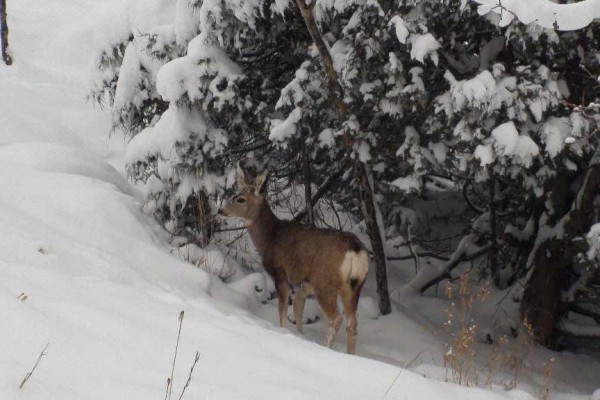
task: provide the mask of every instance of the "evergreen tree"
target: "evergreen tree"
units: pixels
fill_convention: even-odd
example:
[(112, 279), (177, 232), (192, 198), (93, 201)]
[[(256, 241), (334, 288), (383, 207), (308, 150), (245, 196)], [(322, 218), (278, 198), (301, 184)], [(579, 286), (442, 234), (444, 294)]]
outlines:
[[(600, 88), (596, 79), (600, 72), (597, 61), (600, 33), (596, 24), (575, 32), (561, 32), (478, 14), (476, 4), (455, 0), (358, 1), (324, 0), (220, 2), (193, 0), (177, 0), (172, 24), (124, 35), (99, 57), (100, 74), (92, 96), (111, 105), (114, 126), (131, 138), (128, 149), (128, 171), (133, 179), (143, 182), (148, 208), (174, 233), (187, 232), (192, 242), (205, 246), (216, 229), (212, 216), (220, 195), (232, 186), (231, 171), (238, 159), (255, 168), (270, 168), (275, 190), (304, 186), (305, 202), (290, 208), (298, 220), (308, 215), (311, 223), (324, 224), (311, 205), (327, 200), (331, 208), (365, 222), (373, 240), (374, 229), (389, 247), (408, 247), (419, 273), (422, 254), (451, 258), (437, 275), (418, 275), (412, 285), (422, 291), (448, 277), (466, 260), (479, 259), (479, 276), (490, 277), (499, 289), (508, 290), (520, 282), (524, 285), (522, 316), (533, 322), (538, 339), (549, 346), (559, 343), (558, 321), (570, 310), (591, 313), (578, 299), (598, 297), (598, 270), (592, 267), (598, 258), (598, 194), (600, 181), (597, 164)], [(435, 221), (443, 216), (465, 219), (455, 226), (468, 226), (468, 232), (454, 241), (439, 241), (448, 223)], [(435, 245), (423, 252), (424, 241)], [(448, 207), (432, 207), (447, 201)]]

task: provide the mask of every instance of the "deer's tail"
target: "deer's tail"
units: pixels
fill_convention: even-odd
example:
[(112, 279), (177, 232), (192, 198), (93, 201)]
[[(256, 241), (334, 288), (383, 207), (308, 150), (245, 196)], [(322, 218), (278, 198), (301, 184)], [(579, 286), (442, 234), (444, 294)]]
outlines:
[(362, 285), (366, 279), (369, 267), (368, 260), (368, 254), (363, 248), (358, 251), (352, 250), (347, 251), (341, 266), (341, 271), (344, 282), (348, 282), (353, 291), (358, 287), (362, 287)]

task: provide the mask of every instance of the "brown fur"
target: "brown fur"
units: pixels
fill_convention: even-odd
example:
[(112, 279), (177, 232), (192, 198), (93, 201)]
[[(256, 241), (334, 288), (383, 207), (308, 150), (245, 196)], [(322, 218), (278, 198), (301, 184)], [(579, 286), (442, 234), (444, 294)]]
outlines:
[(317, 228), (291, 221), (281, 220), (274, 215), (263, 196), (259, 193), (264, 183), (264, 175), (257, 178), (253, 185), (249, 184), (247, 175), (238, 167), (238, 188), (242, 186), (243, 191), (220, 211), (224, 214), (243, 218), (252, 240), (260, 254), (265, 269), (274, 280), (279, 300), (280, 323), (282, 327), (287, 326), (287, 300), (292, 287), (299, 287), (294, 302), (294, 312), (298, 330), (302, 332), (302, 315), (306, 296), (314, 294), (329, 323), (325, 344), (331, 347), (342, 321), (337, 305), (337, 297), (341, 296), (347, 323), (348, 340), (347, 349), (349, 353), (355, 353), (356, 327), (356, 311), (361, 289), (365, 281), (368, 268), (366, 253), (361, 242), (354, 234)]

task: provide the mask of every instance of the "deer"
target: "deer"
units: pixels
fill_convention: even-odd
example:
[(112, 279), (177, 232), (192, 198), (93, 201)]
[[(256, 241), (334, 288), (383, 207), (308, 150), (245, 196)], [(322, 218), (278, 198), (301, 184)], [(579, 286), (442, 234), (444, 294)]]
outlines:
[(242, 218), (253, 243), (259, 253), (265, 270), (274, 281), (278, 299), (279, 322), (282, 329), (287, 327), (288, 300), (290, 293), (294, 291), (293, 309), (296, 327), (299, 333), (303, 332), (302, 317), (307, 296), (314, 296), (329, 324), (323, 344), (331, 349), (342, 322), (342, 317), (338, 308), (338, 297), (341, 297), (346, 320), (347, 340), (347, 352), (354, 355), (356, 348), (357, 324), (357, 310), (360, 293), (368, 274), (368, 254), (362, 242), (353, 233), (320, 228), (294, 221), (279, 219), (270, 208), (264, 195), (268, 170), (254, 178), (238, 164), (236, 170), (236, 194), (218, 211), (222, 216)]

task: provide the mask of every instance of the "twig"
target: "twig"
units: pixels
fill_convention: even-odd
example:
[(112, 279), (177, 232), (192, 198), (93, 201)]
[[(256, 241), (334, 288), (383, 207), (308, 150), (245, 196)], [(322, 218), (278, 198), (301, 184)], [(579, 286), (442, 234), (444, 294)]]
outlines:
[[(345, 164), (341, 168), (332, 174), (328, 176), (324, 183), (318, 188), (316, 192), (312, 197), (310, 201), (310, 206), (315, 206), (318, 201), (327, 193), (334, 182), (343, 175), (347, 168)], [(294, 220), (298, 222), (304, 219), (307, 214), (307, 208), (306, 208), (295, 216)]]
[(463, 187), (463, 197), (466, 203), (471, 209), (477, 213), (482, 214), (486, 212), (485, 210), (481, 209), (471, 202), (470, 198), (468, 196), (468, 189), (470, 185), (472, 188), (473, 182), (471, 181), (467, 181)]
[(167, 390), (165, 396), (165, 400), (169, 399), (170, 400), (172, 391), (173, 383), (174, 370), (175, 368), (178, 349), (179, 344), (182, 325), (182, 323), (184, 316), (184, 311), (181, 311), (179, 317), (179, 327), (175, 351), (171, 374), (170, 378), (168, 378), (167, 383)]
[[(419, 252), (415, 254), (415, 255), (420, 258), (433, 258), (445, 261), (449, 261), (450, 257), (433, 253), (434, 252)], [(396, 261), (409, 260), (414, 258), (414, 256), (412, 255), (409, 255), (405, 256), (397, 256), (387, 257), (387, 260), (392, 261)]]
[(414, 236), (412, 235), (411, 224), (409, 224), (408, 227), (408, 248), (410, 252), (410, 253), (414, 260), (415, 270), (415, 276), (418, 272), (419, 266), (419, 263), (418, 252), (413, 249), (414, 243)]
[(403, 369), (408, 369), (412, 363), (418, 359), (425, 351), (429, 350), (432, 346), (433, 345), (429, 345), (429, 346), (422, 350), (418, 353), (411, 359), (406, 362), (403, 367)]
[(34, 365), (31, 371), (27, 373), (20, 385), (18, 389), (22, 389), (24, 385), (27, 381), (33, 374), (41, 360), (43, 356), (47, 355), (46, 351), (49, 345), (49, 343), (46, 344), (46, 345), (39, 355), (37, 360)]
[(180, 400), (182, 399), (185, 392), (191, 381), (193, 372), (196, 365), (200, 357), (199, 352), (196, 352), (194, 361), (191, 367), (189, 375), (187, 380), (183, 388), (180, 396), (179, 399)]
[(581, 70), (582, 70), (586, 73), (589, 78), (595, 82), (595, 86), (598, 88), (600, 88), (600, 84), (598, 80), (595, 76), (596, 75), (592, 74), (586, 66), (582, 64), (579, 65), (579, 66)]
[(388, 387), (383, 397), (382, 396), (382, 400), (384, 400), (386, 399), (388, 394), (396, 382), (405, 370), (406, 369), (400, 368), (402, 369), (399, 369), (398, 373), (395, 377), (394, 379)]
[(235, 227), (220, 229), (215, 230), (214, 233), (220, 233), (234, 231), (238, 231), (246, 229), (245, 225), (240, 227)]

